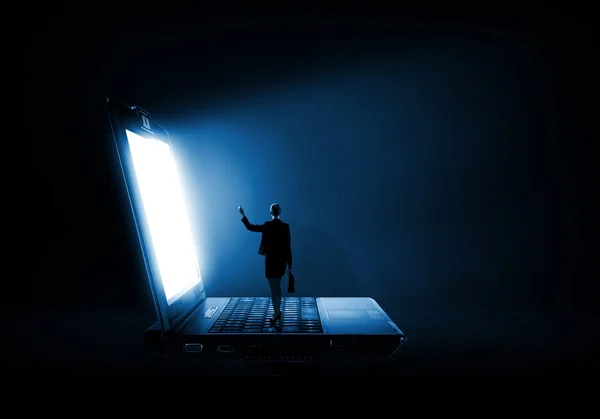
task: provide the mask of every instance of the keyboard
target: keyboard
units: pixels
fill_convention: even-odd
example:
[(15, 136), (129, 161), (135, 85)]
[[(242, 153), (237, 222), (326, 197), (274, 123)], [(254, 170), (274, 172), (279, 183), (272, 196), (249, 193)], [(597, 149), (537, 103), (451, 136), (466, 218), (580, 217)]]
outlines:
[(270, 320), (274, 313), (270, 297), (235, 297), (230, 300), (208, 333), (265, 333), (275, 331), (285, 333), (323, 333), (315, 297), (288, 297), (282, 298), (282, 318), (277, 322), (278, 328), (271, 327)]

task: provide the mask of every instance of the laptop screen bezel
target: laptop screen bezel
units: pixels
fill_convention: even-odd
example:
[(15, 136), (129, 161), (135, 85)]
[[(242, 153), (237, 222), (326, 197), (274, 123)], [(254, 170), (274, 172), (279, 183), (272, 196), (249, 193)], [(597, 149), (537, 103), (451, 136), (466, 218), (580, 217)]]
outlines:
[(106, 99), (108, 113), (119, 164), (123, 177), (133, 219), (143, 258), (145, 272), (149, 282), (158, 318), (163, 330), (167, 331), (178, 328), (185, 320), (206, 298), (205, 292), (202, 280), (197, 284), (169, 305), (162, 284), (156, 256), (150, 238), (149, 226), (143, 210), (140, 192), (137, 181), (126, 131), (128, 130), (143, 137), (162, 141), (173, 147), (167, 131), (150, 118), (150, 114), (136, 106), (130, 106), (112, 98)]

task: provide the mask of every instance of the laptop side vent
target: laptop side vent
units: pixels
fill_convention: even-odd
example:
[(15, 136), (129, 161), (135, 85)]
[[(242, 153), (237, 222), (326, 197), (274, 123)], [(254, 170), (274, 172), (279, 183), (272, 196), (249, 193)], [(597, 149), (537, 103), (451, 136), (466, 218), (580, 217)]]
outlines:
[(267, 345), (249, 345), (242, 348), (241, 352), (237, 356), (249, 361), (272, 361), (276, 362), (280, 361), (289, 362), (308, 362), (313, 360), (313, 359), (319, 352), (316, 347), (301, 347), (289, 346)]

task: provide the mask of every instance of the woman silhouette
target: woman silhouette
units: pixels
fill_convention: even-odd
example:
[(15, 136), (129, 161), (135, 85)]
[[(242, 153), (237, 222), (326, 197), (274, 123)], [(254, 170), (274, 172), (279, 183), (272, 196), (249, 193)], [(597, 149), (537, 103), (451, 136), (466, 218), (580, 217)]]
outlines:
[(281, 319), (281, 299), (282, 295), (281, 286), (281, 280), (286, 271), (286, 264), (288, 268), (288, 272), (292, 273), (292, 263), (291, 240), (290, 225), (280, 220), (281, 208), (278, 203), (273, 203), (270, 207), (271, 221), (267, 221), (260, 225), (251, 224), (246, 216), (243, 208), (239, 205), (238, 210), (242, 217), (242, 221), (247, 229), (252, 232), (262, 232), (262, 237), (258, 253), (265, 256), (265, 276), (269, 283), (274, 314), (270, 321), (272, 326), (275, 326), (277, 321)]

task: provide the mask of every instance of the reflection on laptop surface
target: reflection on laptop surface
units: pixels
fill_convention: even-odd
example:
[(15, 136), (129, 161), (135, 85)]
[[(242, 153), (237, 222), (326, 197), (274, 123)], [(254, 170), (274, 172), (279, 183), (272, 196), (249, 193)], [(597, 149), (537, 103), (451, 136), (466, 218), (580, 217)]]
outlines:
[(226, 354), (248, 359), (271, 360), (293, 360), (335, 356), (390, 357), (404, 342), (407, 338), (378, 304), (371, 298), (357, 298), (287, 297), (282, 300), (282, 315), (280, 327), (272, 328), (269, 319), (274, 315), (270, 297), (206, 297), (195, 245), (185, 203), (185, 197), (168, 133), (151, 119), (150, 114), (142, 109), (108, 98), (107, 107), (114, 140), (143, 257), (143, 261), (157, 312), (158, 322), (145, 333), (145, 343), (170, 355), (181, 354), (212, 356)]

